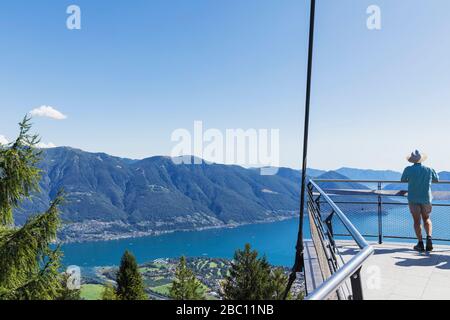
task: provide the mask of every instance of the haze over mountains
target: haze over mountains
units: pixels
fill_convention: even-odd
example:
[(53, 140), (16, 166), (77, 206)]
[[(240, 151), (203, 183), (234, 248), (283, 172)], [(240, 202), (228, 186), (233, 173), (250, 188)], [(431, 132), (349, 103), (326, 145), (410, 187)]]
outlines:
[[(184, 165), (175, 165), (169, 157), (153, 157), (141, 160), (132, 160), (115, 157), (102, 153), (90, 153), (71, 148), (61, 147), (43, 151), (41, 190), (31, 201), (27, 201), (18, 212), (16, 223), (22, 224), (30, 215), (44, 211), (59, 189), (64, 188), (68, 198), (62, 210), (62, 218), (65, 224), (60, 238), (67, 241), (108, 239), (155, 234), (163, 232), (230, 226), (241, 224), (274, 221), (295, 216), (299, 210), (300, 171), (282, 167), (275, 176), (261, 176), (259, 170), (218, 164)], [(307, 170), (310, 176), (326, 179), (383, 179), (396, 180), (400, 174), (391, 171), (381, 172), (344, 168), (331, 173), (319, 170)], [(334, 184), (325, 187), (330, 188), (366, 188), (361, 184), (343, 186)]]

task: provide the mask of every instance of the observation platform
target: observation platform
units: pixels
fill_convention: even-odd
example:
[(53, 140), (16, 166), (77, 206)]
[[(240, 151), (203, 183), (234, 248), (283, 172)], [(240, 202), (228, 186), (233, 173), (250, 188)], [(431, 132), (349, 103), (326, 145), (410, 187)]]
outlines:
[[(441, 191), (444, 200), (435, 204), (432, 216), (435, 242), (434, 251), (429, 253), (420, 253), (413, 250), (415, 240), (411, 217), (405, 199), (406, 191), (389, 189), (396, 181), (348, 180), (310, 180), (307, 187), (307, 202), (308, 220), (312, 239), (305, 242), (304, 252), (306, 296), (307, 300), (438, 300), (450, 300), (450, 245), (442, 245), (450, 242), (450, 230), (448, 226), (450, 210), (450, 191)], [(357, 189), (347, 189), (344, 185), (351, 182), (375, 185), (374, 189), (356, 184)], [(449, 189), (450, 181), (441, 181), (441, 188)], [(387, 184), (388, 188), (383, 188), (383, 184)], [(378, 238), (377, 243), (372, 241)]]
[[(372, 244), (375, 250), (374, 254), (371, 256), (363, 266), (361, 274), (364, 294), (364, 298), (368, 300), (446, 300), (450, 299), (450, 246), (440, 245), (434, 245), (434, 251), (429, 253), (420, 253), (411, 249), (415, 244), (403, 243), (385, 243), (383, 244)], [(360, 251), (355, 245), (345, 244), (339, 244), (341, 253), (345, 261), (353, 256), (356, 250)]]
[[(361, 272), (362, 286), (365, 300), (450, 300), (450, 246), (442, 245), (434, 245), (434, 251), (430, 253), (420, 253), (412, 250), (414, 243), (371, 243), (376, 252), (364, 263)], [(306, 241), (305, 246), (305, 261), (307, 277), (307, 285), (310, 291), (316, 289), (323, 281), (312, 241)], [(348, 241), (338, 241), (337, 246), (343, 263), (347, 262), (360, 251), (359, 247)], [(347, 282), (344, 286), (351, 286)]]

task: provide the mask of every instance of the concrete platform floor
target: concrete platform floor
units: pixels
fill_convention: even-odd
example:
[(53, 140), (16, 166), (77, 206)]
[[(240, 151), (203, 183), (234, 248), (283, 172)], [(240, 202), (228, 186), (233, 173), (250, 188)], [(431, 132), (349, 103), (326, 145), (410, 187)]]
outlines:
[[(450, 300), (450, 246), (435, 245), (435, 250), (431, 253), (419, 253), (412, 250), (413, 244), (405, 243), (386, 243), (381, 245), (377, 244), (372, 244), (375, 249), (375, 253), (364, 266), (362, 270), (362, 276), (365, 300), (399, 300), (403, 299), (412, 300)], [(354, 245), (344, 243), (340, 243), (340, 250), (344, 261), (351, 258), (357, 251)]]

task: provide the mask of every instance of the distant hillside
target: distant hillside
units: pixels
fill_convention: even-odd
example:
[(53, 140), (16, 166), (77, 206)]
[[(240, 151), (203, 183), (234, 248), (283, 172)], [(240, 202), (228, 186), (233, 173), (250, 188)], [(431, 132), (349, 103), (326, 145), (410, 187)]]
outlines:
[(259, 171), (240, 167), (215, 164), (187, 165), (175, 165), (169, 157), (154, 157), (137, 161), (132, 161), (115, 157), (102, 153), (90, 153), (70, 148), (56, 148), (44, 150), (42, 163), (43, 177), (41, 183), (42, 192), (26, 203), (18, 213), (17, 223), (21, 224), (32, 214), (45, 210), (60, 188), (64, 188), (67, 194), (67, 202), (62, 211), (62, 217), (66, 225), (61, 236), (65, 240), (84, 239), (103, 239), (116, 238), (123, 235), (134, 236), (177, 230), (188, 230), (239, 224), (278, 220), (295, 215), (299, 208), (300, 172), (282, 167), (278, 174), (273, 176), (261, 176)]
[[(379, 199), (377, 195), (344, 195), (330, 195), (331, 199), (336, 202), (341, 210), (347, 214), (362, 214), (360, 213), (368, 214), (366, 213), (373, 214), (377, 212), (377, 205), (371, 204), (365, 204), (375, 202)], [(332, 190), (358, 190), (362, 191), (367, 190), (373, 190), (373, 188), (361, 183), (349, 182), (319, 182), (318, 185), (326, 192)], [(319, 180), (349, 180), (349, 178), (335, 171), (329, 171), (316, 178)], [(394, 202), (398, 202), (398, 198), (383, 197), (383, 201)], [(389, 206), (384, 206), (383, 211), (386, 215)], [(351, 202), (353, 203), (346, 203)]]
[[(384, 189), (389, 190), (406, 190), (408, 185), (399, 183), (400, 184), (389, 184), (384, 187)], [(434, 184), (432, 187), (433, 191), (450, 191), (450, 185), (448, 184)], [(450, 172), (440, 172), (438, 174), (441, 181), (450, 181)]]
[[(277, 175), (281, 177), (285, 178), (295, 183), (301, 183), (301, 175), (302, 171), (284, 167), (275, 168), (277, 169)], [(307, 171), (307, 175), (314, 178), (319, 176), (325, 173), (326, 171), (315, 169), (308, 168)], [(259, 173), (259, 169), (254, 169), (252, 170), (257, 170)]]
[[(365, 190), (369, 189), (368, 187), (363, 184), (352, 182), (320, 182), (319, 185), (322, 189), (356, 189)], [(318, 180), (350, 180), (350, 178), (344, 175), (334, 171), (330, 171), (321, 175), (316, 178)]]
[[(436, 191), (450, 191), (450, 184), (437, 184), (433, 186), (433, 190)], [(439, 175), (440, 180), (443, 181), (450, 181), (450, 172), (440, 172)]]
[[(311, 177), (315, 177), (315, 178), (320, 176), (321, 175), (325, 174), (327, 171), (315, 169), (307, 169), (307, 175)], [(300, 172), (301, 174), (301, 171)]]
[(354, 180), (382, 180), (393, 181), (400, 180), (402, 174), (399, 172), (388, 170), (367, 170), (363, 169), (345, 168), (346, 167), (339, 169), (335, 171)]

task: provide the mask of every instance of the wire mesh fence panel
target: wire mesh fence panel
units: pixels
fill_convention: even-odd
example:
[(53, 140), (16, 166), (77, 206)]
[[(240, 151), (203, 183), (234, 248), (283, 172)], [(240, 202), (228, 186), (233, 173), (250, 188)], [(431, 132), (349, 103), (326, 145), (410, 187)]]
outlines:
[(414, 239), (415, 237), (413, 220), (411, 214), (410, 214), (408, 205), (399, 205), (387, 211), (387, 213), (383, 215), (383, 236), (387, 238), (409, 238)]
[[(408, 205), (400, 205), (389, 210), (387, 214), (383, 216), (383, 231), (385, 238), (408, 238), (415, 239), (416, 237), (414, 230), (414, 225), (412, 216), (409, 209)], [(431, 217), (433, 225), (433, 237), (437, 240), (450, 241), (450, 205), (434, 205)], [(426, 235), (422, 221), (422, 228), (423, 238)]]
[[(379, 231), (378, 230), (379, 225), (378, 212), (378, 206), (373, 204), (361, 204), (339, 203), (338, 205), (341, 210), (345, 213), (347, 217), (363, 236), (368, 237), (374, 237), (378, 238)], [(332, 217), (332, 223), (333, 233), (338, 236), (348, 235), (348, 231), (343, 224), (337, 217)], [(324, 212), (330, 212), (331, 210), (327, 210), (326, 205), (325, 204)], [(325, 220), (330, 215), (328, 214), (322, 218)]]
[[(360, 232), (364, 237), (377, 239), (381, 236), (384, 241), (402, 241), (410, 242), (416, 240), (416, 235), (414, 229), (414, 222), (407, 203), (404, 201), (399, 201), (395, 204), (386, 204), (382, 202), (381, 208), (375, 203), (366, 204), (356, 203), (349, 196), (347, 200), (341, 198), (336, 203), (341, 210), (345, 213), (347, 217)], [(450, 203), (440, 203), (434, 205), (431, 217), (433, 225), (433, 238), (438, 241), (446, 241), (450, 242)], [(337, 237), (341, 236), (344, 240), (348, 233), (341, 221), (333, 216), (332, 223), (333, 232)], [(322, 219), (325, 221), (332, 211), (326, 203), (322, 203)], [(426, 233), (422, 223), (422, 229), (423, 237), (425, 237)]]

